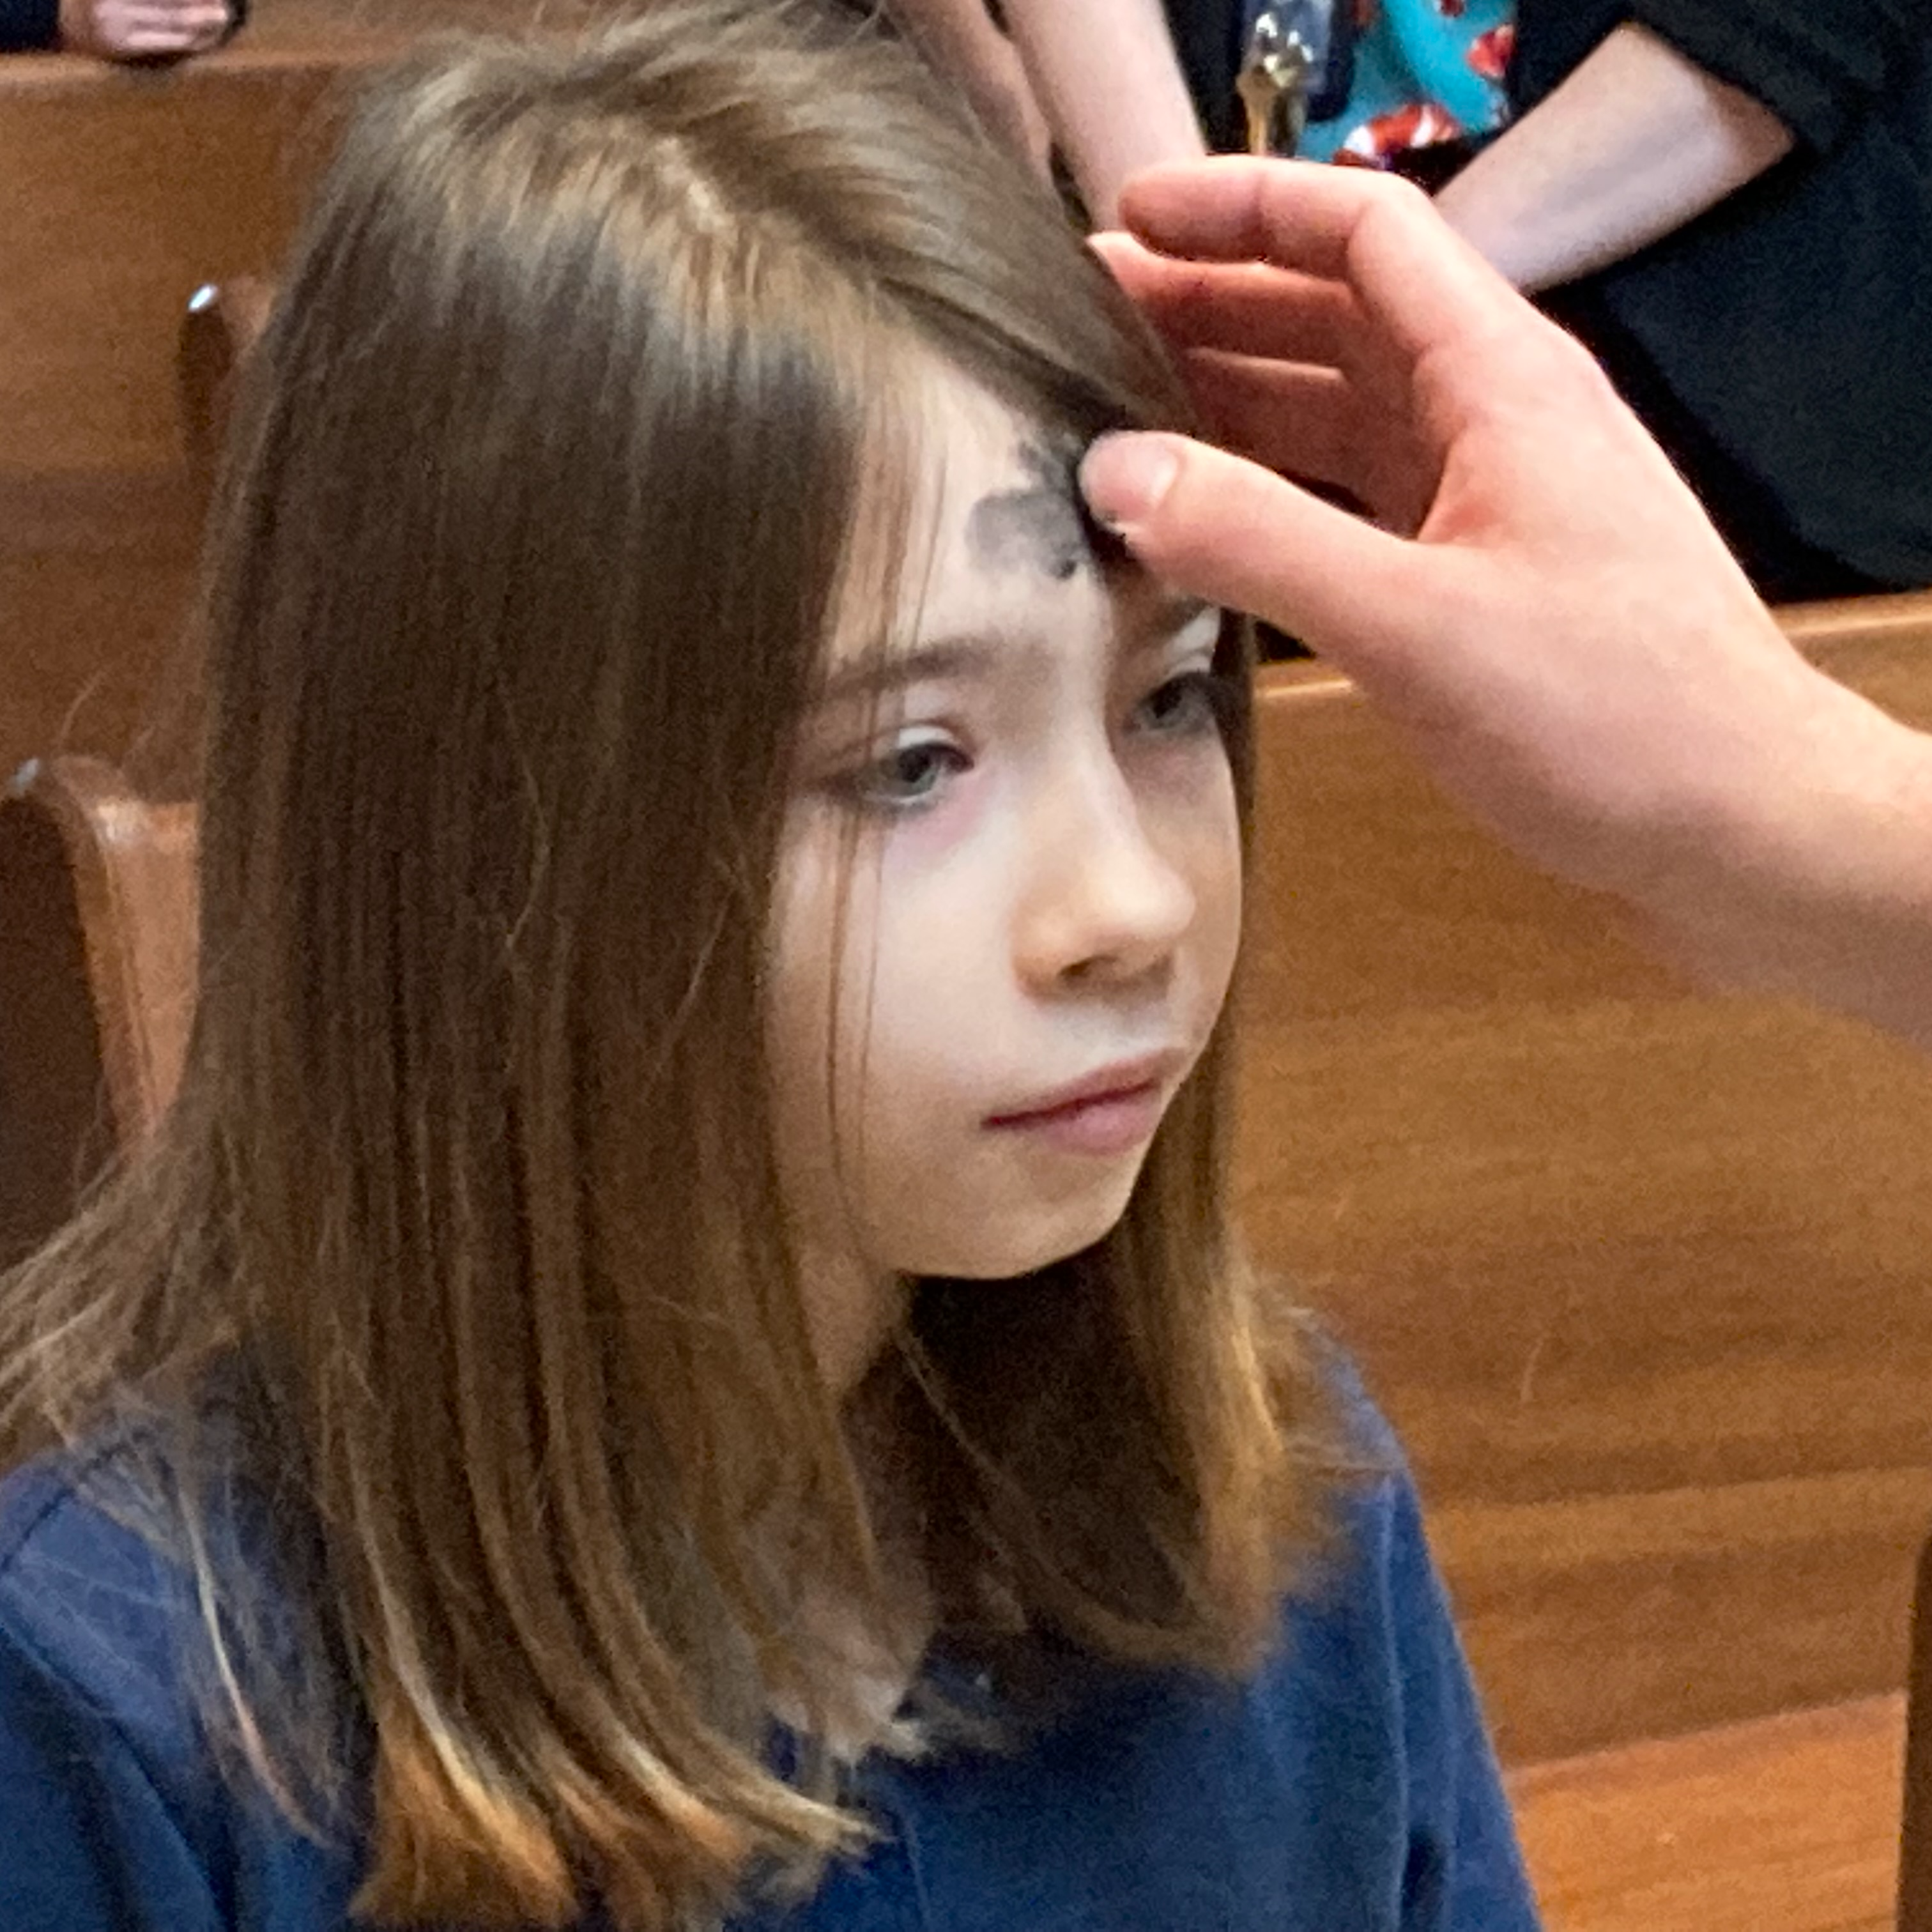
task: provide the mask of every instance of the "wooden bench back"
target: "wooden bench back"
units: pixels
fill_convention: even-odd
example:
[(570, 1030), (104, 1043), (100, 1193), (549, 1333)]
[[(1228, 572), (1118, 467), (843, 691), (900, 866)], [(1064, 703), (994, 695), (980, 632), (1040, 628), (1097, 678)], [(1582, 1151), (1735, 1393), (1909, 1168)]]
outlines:
[[(1918, 1057), (1858, 1027), (1773, 1004), (1690, 991), (1625, 944), (1614, 908), (1534, 875), (1453, 808), (1418, 775), (1345, 681), (1304, 666), (1264, 674), (1240, 1178), (1251, 1238), (1355, 1348), (1420, 1468), (1438, 1546), (1506, 1757), (1519, 1762), (1900, 1686), (1913, 1558), (1932, 1511), (1932, 1074)], [(1828, 667), (1904, 716), (1932, 724), (1932, 598), (1788, 614)]]
[(178, 1082), (192, 1012), (196, 922), (194, 810), (188, 805), (152, 805), (134, 795), (110, 766), (71, 755), (27, 766), (0, 804), (0, 1262), (16, 1258), (53, 1230), (106, 1153), (139, 1140), (160, 1117)]
[(1908, 1684), (1908, 1721), (1904, 1768), (1904, 1800), (1900, 1844), (1897, 1932), (1932, 1932), (1932, 1538), (1928, 1538), (1921, 1555), (1916, 1581)]
[(130, 71), (68, 56), (0, 62), (0, 774), (56, 747), (124, 758), (177, 649), (190, 600), (202, 518), (177, 392), (176, 359), (182, 309), (198, 285), (275, 273), (330, 144), (342, 76), (382, 50), (364, 34), (275, 46), (250, 31), (230, 50), (165, 71)]

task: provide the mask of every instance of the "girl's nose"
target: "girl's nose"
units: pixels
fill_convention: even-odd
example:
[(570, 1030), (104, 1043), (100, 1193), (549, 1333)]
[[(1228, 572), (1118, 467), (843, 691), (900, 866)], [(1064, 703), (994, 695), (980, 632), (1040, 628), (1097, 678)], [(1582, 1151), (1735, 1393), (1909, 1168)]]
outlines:
[(1196, 916), (1196, 894), (1184, 870), (1161, 846), (1156, 822), (1109, 757), (1070, 778), (1042, 800), (1028, 827), (1027, 878), (1016, 934), (1016, 962), (1023, 979), (1043, 990), (1070, 981), (1131, 982), (1164, 968)]

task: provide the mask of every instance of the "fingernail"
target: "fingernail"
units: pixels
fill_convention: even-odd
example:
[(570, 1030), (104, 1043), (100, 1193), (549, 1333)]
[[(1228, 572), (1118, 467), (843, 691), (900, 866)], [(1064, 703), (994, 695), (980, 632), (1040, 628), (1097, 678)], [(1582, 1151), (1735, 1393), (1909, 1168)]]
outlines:
[(1156, 512), (1178, 472), (1179, 458), (1167, 438), (1152, 433), (1113, 432), (1102, 435), (1090, 447), (1080, 465), (1080, 486), (1096, 520), (1117, 535), (1144, 520)]

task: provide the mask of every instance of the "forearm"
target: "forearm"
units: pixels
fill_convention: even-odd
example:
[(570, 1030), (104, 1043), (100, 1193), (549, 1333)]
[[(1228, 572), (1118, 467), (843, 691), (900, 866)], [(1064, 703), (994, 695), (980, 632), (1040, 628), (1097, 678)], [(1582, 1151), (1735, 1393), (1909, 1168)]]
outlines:
[(1573, 279), (1620, 260), (1681, 226), (1783, 158), (1793, 145), (1790, 131), (1768, 108), (1700, 68), (1646, 28), (1619, 26), (1554, 92), (1472, 162), (1436, 198), (1443, 216), (1519, 287), (1532, 291)]
[(1708, 817), (1685, 826), (1684, 869), (1638, 907), (1663, 950), (1702, 979), (1742, 990), (1790, 994), (1862, 1018), (1932, 1051), (1932, 738), (1895, 722), (1856, 694), (1820, 678), (1772, 737), (1750, 747), (1751, 776), (1714, 796)]
[(1205, 150), (1198, 120), (1179, 67), (1160, 0), (1007, 0), (1006, 17), (1031, 82), (1095, 223), (1102, 228), (1117, 224), (1120, 187), (1131, 174), (1159, 162), (1199, 158)]

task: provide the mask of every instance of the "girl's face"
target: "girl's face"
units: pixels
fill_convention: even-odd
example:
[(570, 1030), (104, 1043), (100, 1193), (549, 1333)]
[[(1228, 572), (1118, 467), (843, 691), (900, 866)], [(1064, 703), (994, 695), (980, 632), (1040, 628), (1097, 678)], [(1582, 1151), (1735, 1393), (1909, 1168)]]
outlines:
[(944, 472), (935, 486), (936, 552), (908, 642), (853, 635), (836, 640), (821, 700), (806, 722), (774, 915), (772, 1020), (780, 1171), (823, 1366), (836, 1384), (855, 1380), (898, 1317), (900, 1276), (1011, 1277), (1090, 1246), (1120, 1218), (1163, 1112), (1205, 1043), (1228, 989), (1240, 931), (1240, 862), (1232, 777), (1217, 724), (1219, 611), (1175, 599), (1133, 566), (1094, 555), (1066, 473), (1038, 432), (961, 376), (936, 371), (928, 412)]

